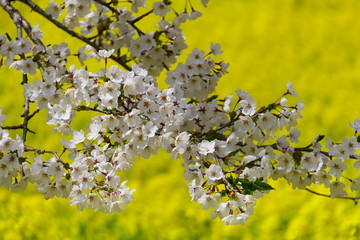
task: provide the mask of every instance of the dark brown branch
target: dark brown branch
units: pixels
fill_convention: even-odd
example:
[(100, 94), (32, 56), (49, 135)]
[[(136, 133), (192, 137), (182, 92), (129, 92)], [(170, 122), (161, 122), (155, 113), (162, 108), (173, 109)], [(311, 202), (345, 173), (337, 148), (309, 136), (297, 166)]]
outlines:
[(128, 21), (131, 25), (136, 23), (145, 17), (149, 15), (154, 11), (152, 10), (149, 11), (142, 15), (130, 21)]
[[(151, 13), (152, 13), (153, 10), (151, 10), (151, 11), (144, 14), (133, 20), (129, 21), (126, 22), (133, 27), (137, 32), (139, 36), (144, 35), (144, 32), (139, 29), (139, 28), (134, 24), (143, 18)], [(114, 13), (119, 16), (122, 13), (113, 7), (109, 5), (111, 4), (105, 4), (107, 3), (100, 1), (102, 0), (93, 0), (96, 2), (104, 6), (109, 9)]]
[(32, 114), (28, 115), (28, 120), (29, 120), (35, 116), (39, 111), (40, 113), (40, 109), (36, 109), (38, 110), (35, 110)]
[[(295, 151), (302, 152), (314, 152), (314, 149), (305, 147), (300, 147), (298, 148), (294, 148)], [(272, 148), (280, 151), (281, 150), (277, 149), (276, 144), (272, 144), (274, 145), (264, 145), (259, 147), (265, 147), (269, 146), (272, 147)], [(328, 157), (332, 157), (331, 156), (329, 152), (322, 151), (319, 151), (319, 153), (323, 154)], [(352, 155), (351, 155), (347, 158), (350, 159), (359, 159), (356, 156)]]
[(80, 112), (81, 111), (92, 111), (101, 113), (105, 114), (109, 114), (105, 111), (103, 111), (99, 109), (93, 107), (89, 107), (82, 105), (77, 107), (73, 110)]
[[(23, 31), (23, 28), (30, 38), (34, 43), (35, 44), (40, 45), (44, 47), (43, 43), (38, 39), (33, 37), (32, 34), (32, 28), (31, 26), (15, 8), (11, 5), (9, 0), (0, 0), (0, 4), (4, 10), (8, 13), (13, 20), (16, 26), (17, 30), (18, 39), (22, 39), (23, 35), (22, 29)], [(24, 118), (23, 124), (19, 125), (23, 130), (23, 134), (22, 139), (25, 144), (27, 137), (27, 133), (30, 132), (34, 133), (33, 131), (29, 130), (28, 125), (29, 119), (30, 100), (26, 96), (24, 93), (24, 113), (22, 114), (23, 120)], [(23, 85), (28, 83), (28, 78), (27, 74), (23, 74), (23, 79), (21, 84)], [(25, 59), (25, 55), (23, 53), (20, 58)]]
[(211, 130), (208, 131), (203, 133), (196, 136), (197, 138), (201, 138), (205, 136), (211, 136), (216, 133), (217, 133), (222, 130), (226, 128), (231, 127), (238, 118), (235, 118), (231, 120), (225, 124), (222, 125), (215, 129)]
[(61, 163), (64, 167), (65, 169), (70, 170), (72, 169), (69, 164), (61, 160), (60, 156), (56, 153), (58, 152), (46, 150), (39, 148), (25, 147), (25, 152), (35, 152), (39, 154), (45, 154), (45, 153), (54, 155), (57, 159), (57, 162)]
[[(24, 102), (25, 100), (24, 108), (25, 108), (24, 112), (22, 116), (24, 120), (23, 123), (23, 141), (25, 144), (27, 137), (27, 132), (29, 131), (28, 126), (29, 121), (30, 101), (28, 97), (24, 93)], [(28, 83), (28, 79), (27, 74), (23, 74), (23, 81), (22, 83), (23, 85)], [(30, 132), (32, 132), (31, 130)], [(25, 92), (25, 89), (24, 90)]]
[[(21, 125), (7, 126), (0, 126), (2, 129), (9, 130), (13, 130), (24, 129), (24, 124), (19, 124)], [(29, 132), (35, 134), (37, 133), (33, 131), (28, 128), (26, 128), (26, 132)]]
[[(56, 20), (52, 18), (52, 16), (48, 14), (42, 9), (40, 7), (30, 0), (20, 0), (18, 1), (22, 2), (28, 6), (34, 11), (46, 18), (56, 26), (61, 29), (67, 33), (71, 36), (76, 38), (84, 42), (92, 47), (98, 51), (103, 49), (103, 48), (94, 42), (87, 38), (71, 30), (61, 23)], [(130, 71), (131, 67), (129, 66), (123, 61), (119, 58), (113, 55), (109, 57), (126, 69)]]
[(44, 150), (39, 148), (25, 147), (25, 152), (37, 152), (41, 154), (48, 153), (48, 154), (52, 154), (57, 156), (57, 153), (53, 151)]
[[(0, 126), (2, 129), (11, 130), (23, 129), (24, 127), (24, 123), (22, 124), (11, 126)], [(40, 109), (38, 109), (32, 113), (27, 115), (26, 120), (27, 118), (27, 122), (31, 119), (39, 112), (40, 112)], [(35, 132), (31, 130), (28, 128), (27, 127), (27, 131), (32, 133), (35, 134)], [(24, 117), (24, 113), (23, 115), (20, 117)]]
[(9, 126), (1, 126), (2, 129), (11, 130), (22, 129), (23, 128), (23, 124), (19, 124), (21, 125)]
[(41, 46), (45, 48), (43, 43), (39, 39), (35, 38), (34, 37), (32, 34), (32, 28), (30, 24), (21, 14), (21, 13), (10, 4), (11, 1), (9, 0), (0, 0), (0, 4), (3, 9), (8, 13), (13, 20), (17, 27), (21, 26), (29, 36), (33, 43)]
[(336, 198), (343, 199), (352, 200), (356, 203), (354, 204), (357, 204), (357, 200), (359, 200), (360, 198), (360, 197), (347, 197), (345, 196), (333, 197), (329, 195), (320, 193), (315, 191), (308, 188), (305, 188), (305, 190), (316, 195), (330, 198)]

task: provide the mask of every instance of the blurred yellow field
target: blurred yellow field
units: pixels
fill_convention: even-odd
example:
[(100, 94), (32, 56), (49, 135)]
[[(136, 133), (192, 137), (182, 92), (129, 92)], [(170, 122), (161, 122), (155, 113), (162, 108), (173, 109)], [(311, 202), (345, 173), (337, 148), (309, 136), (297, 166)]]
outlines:
[[(286, 83), (291, 80), (299, 96), (295, 101), (303, 99), (305, 106), (299, 125), (301, 144), (309, 144), (318, 134), (324, 134), (337, 141), (354, 133), (348, 124), (356, 118), (360, 118), (360, 54), (360, 24), (358, 17), (360, 10), (360, 2), (355, 0), (342, 1), (338, 0), (235, 0), (219, 1), (211, 0), (208, 8), (202, 10), (203, 16), (196, 21), (187, 23), (184, 30), (189, 49), (196, 48), (208, 50), (211, 42), (222, 44), (224, 62), (230, 62), (230, 73), (221, 80), (217, 88), (218, 93), (223, 96), (234, 93), (237, 88), (248, 91), (261, 106), (276, 100), (286, 89)], [(360, 208), (351, 201), (317, 196), (304, 191), (294, 190), (284, 181), (274, 183), (275, 190), (258, 201), (254, 213), (245, 226), (224, 226), (220, 220), (212, 220), (209, 213), (191, 201), (180, 161), (170, 159), (169, 155), (161, 152), (148, 159), (137, 159), (131, 171), (122, 177), (129, 179), (129, 186), (136, 189), (134, 201), (126, 207), (124, 213), (111, 215), (90, 210), (77, 211), (76, 207), (70, 207), (67, 200), (60, 199), (46, 200), (31, 187), (26, 192), (12, 193), (0, 187), (0, 239), (10, 240), (25, 239), (188, 239), (325, 239), (360, 239)], [(22, 101), (19, 73), (4, 66), (0, 69), (0, 107), (8, 117), (7, 123), (17, 124), (16, 120), (21, 112), (12, 112)], [(43, 113), (31, 127), (39, 133), (32, 137), (33, 141), (49, 149), (56, 149), (58, 143), (52, 140), (51, 126), (46, 133), (41, 122), (47, 117)], [(60, 31), (51, 32), (53, 42), (60, 43), (63, 38)], [(0, 26), (0, 35), (14, 30), (12, 25)], [(27, 10), (35, 22), (42, 24), (41, 19)], [(6, 22), (7, 14), (0, 9), (0, 19)]]

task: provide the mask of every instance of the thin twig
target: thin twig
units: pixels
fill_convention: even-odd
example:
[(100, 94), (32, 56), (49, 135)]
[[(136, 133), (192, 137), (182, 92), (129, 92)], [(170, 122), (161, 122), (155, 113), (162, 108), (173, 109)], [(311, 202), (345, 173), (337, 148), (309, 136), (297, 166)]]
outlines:
[[(301, 152), (314, 152), (315, 150), (311, 148), (305, 147), (297, 147), (299, 148), (294, 148), (293, 147), (294, 151)], [(277, 148), (276, 144), (271, 144), (273, 145), (262, 145), (257, 147), (261, 147), (263, 148), (267, 147), (271, 147), (275, 150), (281, 151), (281, 150)], [(330, 153), (325, 151), (321, 151), (317, 152), (320, 153), (328, 157), (331, 157)], [(358, 159), (355, 155), (351, 155), (347, 158), (350, 159)]]
[(357, 204), (357, 200), (359, 200), (360, 198), (360, 197), (350, 197), (342, 196), (336, 197), (336, 196), (334, 197), (330, 195), (325, 194), (317, 192), (308, 188), (305, 188), (305, 190), (316, 195), (317, 195), (330, 198), (336, 198), (343, 199), (352, 200), (356, 203), (354, 204)]
[[(13, 20), (16, 26), (17, 30), (18, 39), (24, 38), (23, 37), (23, 29), (25, 30), (33, 42), (36, 44), (44, 46), (41, 41), (37, 39), (32, 37), (32, 27), (15, 8), (11, 5), (9, 0), (0, 0), (0, 4), (3, 8), (10, 16)], [(27, 133), (33, 131), (29, 131), (28, 127), (29, 117), (30, 105), (30, 101), (28, 97), (24, 93), (24, 113), (22, 114), (23, 120), (24, 118), (23, 124), (19, 125), (22, 127), (23, 131), (22, 141), (25, 143), (27, 138)], [(27, 74), (23, 74), (22, 86), (28, 83), (28, 78)], [(25, 60), (25, 55), (21, 53), (21, 58)], [(25, 92), (25, 87), (24, 90)]]
[(22, 27), (28, 35), (30, 39), (31, 39), (33, 43), (41, 46), (45, 49), (44, 45), (41, 40), (38, 39), (33, 36), (32, 32), (32, 28), (30, 24), (21, 14), (21, 13), (10, 4), (11, 1), (9, 0), (0, 0), (0, 4), (3, 9), (8, 13), (13, 20), (17, 26), (22, 26)]
[(237, 119), (238, 121), (238, 118), (235, 118), (231, 120), (225, 124), (222, 125), (215, 129), (211, 130), (208, 131), (203, 133), (196, 136), (197, 138), (201, 138), (205, 136), (211, 136), (211, 135), (216, 133), (219, 132), (219, 131), (232, 126)]
[[(25, 100), (24, 108), (25, 108), (24, 112), (22, 116), (24, 120), (23, 123), (23, 142), (25, 143), (27, 138), (28, 126), (29, 122), (30, 102), (29, 98), (27, 97), (25, 93), (24, 94), (24, 102)], [(22, 81), (23, 86), (28, 83), (28, 79), (27, 74), (23, 74), (23, 83)], [(24, 91), (26, 91), (25, 88), (24, 86)]]
[(11, 130), (22, 129), (23, 128), (23, 124), (19, 124), (21, 125), (9, 126), (0, 126), (2, 129)]
[(36, 109), (38, 110), (35, 110), (32, 114), (28, 115), (28, 120), (29, 120), (35, 116), (39, 111), (40, 113), (40, 109)]
[(130, 21), (128, 21), (129, 25), (130, 23), (131, 25), (136, 23), (145, 17), (149, 15), (153, 12), (153, 9), (136, 18)]
[[(139, 36), (144, 35), (144, 32), (139, 29), (135, 24), (136, 22), (140, 21), (140, 20), (153, 12), (153, 10), (150, 11), (132, 20), (127, 21), (128, 24), (134, 28), (137, 32)], [(104, 6), (110, 10), (114, 13), (119, 16), (122, 13), (116, 9), (108, 4), (100, 0), (93, 0), (96, 2)]]
[(42, 154), (45, 153), (52, 154), (56, 156), (58, 156), (56, 152), (52, 151), (50, 151), (38, 148), (29, 147), (25, 147), (25, 152), (38, 152)]
[[(0, 128), (7, 130), (11, 130), (24, 129), (24, 124), (19, 124), (21, 125), (7, 126), (0, 126)], [(31, 133), (36, 134), (36, 133), (28, 128), (27, 127), (26, 131)]]
[(60, 156), (56, 153), (58, 152), (46, 150), (40, 148), (26, 147), (25, 147), (24, 151), (27, 152), (37, 152), (39, 154), (45, 154), (43, 153), (51, 154), (55, 156), (57, 160), (57, 162), (61, 163), (64, 167), (65, 169), (70, 170), (72, 169), (69, 164), (61, 160)]

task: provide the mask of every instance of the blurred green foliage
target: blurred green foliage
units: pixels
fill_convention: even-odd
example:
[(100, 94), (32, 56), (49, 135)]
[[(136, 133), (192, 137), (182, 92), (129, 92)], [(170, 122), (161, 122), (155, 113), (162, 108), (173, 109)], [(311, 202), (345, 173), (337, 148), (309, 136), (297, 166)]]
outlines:
[[(231, 63), (230, 72), (219, 84), (217, 91), (222, 96), (233, 93), (237, 88), (247, 91), (257, 100), (260, 106), (275, 100), (285, 91), (286, 82), (292, 81), (300, 99), (304, 99), (305, 107), (299, 126), (303, 145), (309, 143), (319, 134), (325, 134), (336, 141), (353, 134), (348, 125), (355, 118), (360, 118), (359, 96), (360, 84), (360, 22), (358, 18), (360, 2), (356, 0), (236, 0), (218, 1), (212, 0), (203, 12), (204, 16), (195, 22), (187, 23), (184, 30), (189, 48), (209, 49), (211, 42), (221, 43), (225, 61)], [(124, 213), (111, 215), (90, 210), (80, 212), (74, 207), (68, 206), (67, 200), (59, 199), (46, 200), (31, 187), (26, 192), (12, 193), (0, 187), (0, 239), (10, 240), (27, 239), (213, 239), (360, 239), (360, 208), (350, 201), (329, 199), (298, 190), (292, 190), (283, 180), (273, 184), (275, 190), (258, 201), (255, 211), (245, 226), (224, 226), (220, 220), (211, 220), (208, 213), (190, 200), (180, 161), (170, 159), (169, 155), (160, 152), (149, 159), (137, 159), (132, 170), (121, 177), (129, 179), (129, 186), (137, 189), (134, 201), (126, 207)], [(19, 124), (18, 117), (21, 113), (22, 97), (19, 74), (3, 66), (0, 70), (0, 106), (8, 116), (7, 125)], [(50, 127), (44, 127), (45, 114), (37, 116), (30, 127), (38, 132), (32, 138), (33, 143), (49, 149), (57, 149), (59, 143), (55, 141)], [(27, 9), (27, 14), (44, 29), (48, 30), (44, 35), (54, 43), (60, 43), (65, 36)], [(0, 34), (14, 31), (13, 25), (7, 23), (5, 12), (0, 11), (0, 17), (6, 24), (0, 27)], [(74, 40), (70, 46), (78, 43)]]

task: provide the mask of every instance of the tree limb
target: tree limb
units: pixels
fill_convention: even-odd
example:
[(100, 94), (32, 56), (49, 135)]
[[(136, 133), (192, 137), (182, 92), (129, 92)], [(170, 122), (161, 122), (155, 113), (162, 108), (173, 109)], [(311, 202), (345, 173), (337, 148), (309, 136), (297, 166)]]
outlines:
[(11, 1), (9, 0), (0, 0), (0, 4), (3, 9), (8, 13), (13, 20), (17, 27), (17, 29), (20, 25), (25, 31), (33, 42), (33, 43), (41, 46), (45, 48), (44, 45), (41, 40), (38, 39), (33, 37), (32, 32), (32, 28), (30, 24), (21, 14), (21, 13), (10, 4)]
[(337, 197), (333, 197), (329, 195), (320, 193), (315, 191), (308, 188), (305, 188), (305, 190), (316, 195), (330, 198), (336, 198), (343, 199), (352, 200), (356, 203), (354, 204), (357, 204), (359, 199), (360, 199), (360, 197), (349, 197), (343, 196)]

